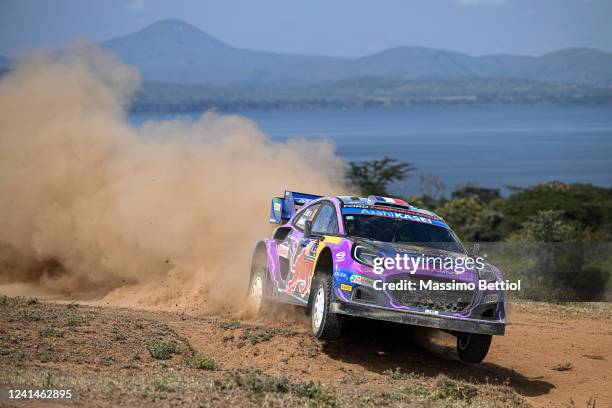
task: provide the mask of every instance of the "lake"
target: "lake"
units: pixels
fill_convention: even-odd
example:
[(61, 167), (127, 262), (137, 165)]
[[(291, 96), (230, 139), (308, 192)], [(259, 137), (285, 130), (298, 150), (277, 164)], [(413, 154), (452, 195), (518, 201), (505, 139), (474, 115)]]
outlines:
[[(612, 106), (503, 106), (498, 107), (423, 107), (391, 109), (297, 111), (255, 111), (238, 113), (253, 120), (275, 140), (283, 141), (292, 137), (327, 138), (334, 140), (339, 155), (349, 161), (379, 159), (386, 155), (409, 162), (417, 168), (408, 181), (393, 186), (394, 192), (401, 195), (420, 194), (419, 174), (434, 174), (445, 183), (447, 195), (457, 186), (470, 182), (483, 186), (500, 188), (506, 194), (509, 186), (524, 187), (547, 181), (580, 182), (612, 187)], [(166, 119), (178, 116), (167, 114), (140, 114), (131, 116), (131, 122), (136, 125), (151, 119)]]

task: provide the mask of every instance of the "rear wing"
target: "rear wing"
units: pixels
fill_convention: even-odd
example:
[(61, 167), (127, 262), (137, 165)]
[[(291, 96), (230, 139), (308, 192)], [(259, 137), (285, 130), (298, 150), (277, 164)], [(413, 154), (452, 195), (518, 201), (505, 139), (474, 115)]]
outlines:
[(275, 197), (272, 199), (270, 213), (269, 222), (275, 224), (283, 224), (292, 218), (300, 207), (311, 201), (321, 198), (322, 196), (289, 191), (285, 191), (284, 197)]

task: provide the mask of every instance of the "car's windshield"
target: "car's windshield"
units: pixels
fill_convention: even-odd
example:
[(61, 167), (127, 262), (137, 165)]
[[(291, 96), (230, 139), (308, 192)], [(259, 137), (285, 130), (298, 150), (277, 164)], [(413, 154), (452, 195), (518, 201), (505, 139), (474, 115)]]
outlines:
[(439, 226), (413, 221), (386, 217), (374, 215), (344, 215), (344, 221), (347, 234), (351, 236), (360, 237), (377, 241), (395, 243), (402, 243), (427, 246), (432, 248), (455, 252), (463, 253), (464, 249), (454, 234), (449, 229)]

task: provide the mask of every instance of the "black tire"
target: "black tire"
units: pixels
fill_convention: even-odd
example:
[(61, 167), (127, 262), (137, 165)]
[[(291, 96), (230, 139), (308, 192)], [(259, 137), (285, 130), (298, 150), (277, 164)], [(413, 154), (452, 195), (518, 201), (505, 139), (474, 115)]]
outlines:
[(491, 335), (468, 333), (462, 333), (457, 336), (457, 352), (461, 360), (470, 363), (479, 363), (484, 360), (489, 350), (492, 339)]
[[(247, 305), (250, 310), (255, 316), (265, 314), (269, 309), (270, 301), (265, 298), (269, 293), (269, 285), (267, 273), (267, 268), (260, 268), (254, 268), (249, 284), (247, 296)], [(260, 293), (254, 293), (255, 286), (259, 286)]]
[[(311, 314), (311, 330), (313, 335), (318, 338), (324, 340), (332, 340), (337, 339), (340, 335), (343, 323), (342, 316), (330, 312), (330, 304), (332, 289), (332, 279), (330, 275), (326, 274), (321, 274), (316, 277), (311, 289), (313, 292)], [(321, 295), (323, 299), (318, 299)]]

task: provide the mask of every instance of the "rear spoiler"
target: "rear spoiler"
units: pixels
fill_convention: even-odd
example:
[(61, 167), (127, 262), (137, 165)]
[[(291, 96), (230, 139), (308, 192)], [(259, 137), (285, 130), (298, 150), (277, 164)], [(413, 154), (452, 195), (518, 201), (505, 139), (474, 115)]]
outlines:
[(311, 201), (321, 198), (322, 196), (289, 191), (285, 191), (284, 198), (279, 197), (275, 197), (272, 199), (270, 213), (269, 222), (273, 224), (284, 224), (294, 216), (298, 208)]

